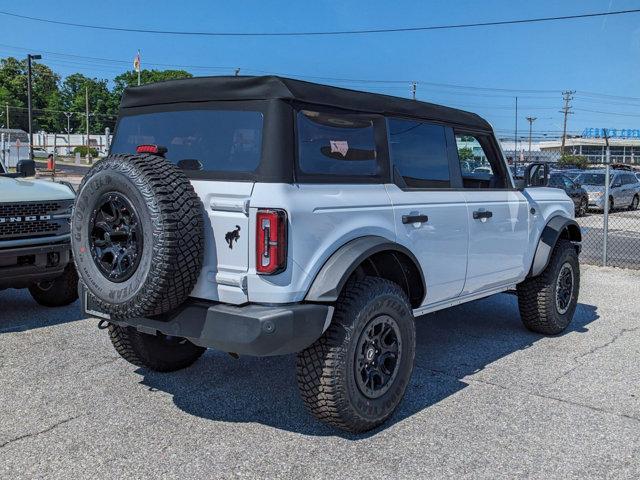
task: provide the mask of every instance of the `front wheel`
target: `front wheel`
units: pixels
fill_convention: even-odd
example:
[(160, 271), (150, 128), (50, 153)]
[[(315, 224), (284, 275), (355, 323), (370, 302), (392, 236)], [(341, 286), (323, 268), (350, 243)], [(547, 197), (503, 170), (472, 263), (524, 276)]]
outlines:
[(637, 195), (635, 195), (632, 200), (631, 205), (630, 203), (629, 209), (633, 211), (633, 210), (637, 210), (640, 202), (640, 197)]
[(297, 356), (297, 376), (299, 389), (306, 408), (321, 421), (333, 426), (353, 433), (362, 432), (375, 428), (390, 417), (402, 399), (411, 377), (415, 354), (415, 328), (412, 310), (406, 295), (397, 284), (381, 278), (365, 277), (364, 279), (351, 282), (346, 286), (337, 303), (333, 321), (323, 336)]
[(572, 320), (577, 304), (580, 281), (580, 272), (576, 248), (569, 240), (559, 239), (553, 251), (549, 264), (539, 276), (528, 279), (517, 285), (518, 302), (521, 318), (524, 324), (529, 330), (539, 333), (552, 335), (560, 333), (566, 329)]
[(62, 275), (50, 281), (39, 282), (28, 287), (32, 297), (38, 304), (49, 307), (60, 307), (69, 305), (78, 299), (78, 276), (75, 267), (72, 262), (66, 266)]
[(586, 198), (582, 198), (578, 206), (575, 210), (575, 215), (576, 217), (580, 217), (585, 216), (588, 208), (588, 201)]

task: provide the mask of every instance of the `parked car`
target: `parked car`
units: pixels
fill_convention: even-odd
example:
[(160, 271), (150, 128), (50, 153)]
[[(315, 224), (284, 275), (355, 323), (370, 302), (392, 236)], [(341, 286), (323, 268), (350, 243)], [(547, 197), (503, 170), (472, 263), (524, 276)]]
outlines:
[[(297, 353), (297, 382), (305, 405), (312, 414), (330, 425), (356, 433), (377, 427), (392, 415), (410, 382), (416, 348), (414, 317), (516, 288), (523, 324), (532, 331), (555, 335), (567, 329), (575, 311), (579, 288), (580, 228), (573, 218), (574, 204), (562, 190), (544, 187), (516, 189), (490, 124), (475, 114), (416, 101), (274, 77), (207, 77), (164, 82), (125, 89), (110, 155), (93, 166), (82, 181), (72, 221), (73, 252), (82, 280), (82, 308), (87, 315), (101, 319), (118, 354), (133, 364), (150, 370), (171, 371), (190, 366), (208, 347), (235, 354), (264, 356)], [(463, 172), (457, 147), (472, 140), (482, 149), (490, 167), (483, 173)], [(530, 177), (536, 179), (542, 165), (530, 165)]]
[(588, 209), (589, 199), (587, 191), (579, 184), (571, 180), (566, 174), (553, 172), (549, 175), (549, 182), (548, 184), (550, 187), (563, 189), (573, 201), (575, 209), (575, 216), (580, 217), (585, 215)]
[(20, 160), (18, 164), (16, 173), (9, 173), (0, 160), (0, 290), (11, 288), (28, 288), (33, 298), (40, 304), (51, 307), (68, 305), (78, 298), (77, 287), (78, 278), (70, 252), (70, 220), (75, 194), (72, 188), (66, 184), (38, 180), (27, 178), (35, 175), (35, 163), (30, 160)]
[(49, 154), (44, 148), (40, 147), (34, 147), (33, 150), (33, 156), (34, 158), (43, 159), (47, 159)]
[[(609, 207), (610, 212), (616, 208), (627, 208), (631, 210), (636, 210), (640, 202), (640, 182), (636, 176), (632, 172), (610, 169)], [(591, 170), (581, 174), (576, 178), (576, 182), (581, 184), (588, 193), (589, 199), (589, 207), (598, 210), (604, 210), (605, 200), (605, 170)]]

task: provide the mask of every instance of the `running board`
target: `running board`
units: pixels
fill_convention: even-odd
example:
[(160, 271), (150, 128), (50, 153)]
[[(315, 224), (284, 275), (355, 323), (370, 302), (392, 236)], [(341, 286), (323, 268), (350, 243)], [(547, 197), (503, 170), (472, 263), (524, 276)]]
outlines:
[(516, 284), (508, 284), (510, 285), (501, 286), (496, 288), (475, 293), (439, 302), (414, 309), (413, 313), (415, 317), (465, 303), (471, 301), (487, 297), (499, 293), (514, 289), (516, 288)]

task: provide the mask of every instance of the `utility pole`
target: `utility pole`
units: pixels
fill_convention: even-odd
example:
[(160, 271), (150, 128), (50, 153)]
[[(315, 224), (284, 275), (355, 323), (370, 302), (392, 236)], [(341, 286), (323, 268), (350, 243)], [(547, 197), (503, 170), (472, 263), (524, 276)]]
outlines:
[(566, 140), (567, 118), (569, 114), (573, 114), (570, 103), (573, 98), (574, 91), (563, 91), (563, 97), (564, 105), (560, 113), (564, 113), (563, 132), (561, 148), (561, 156), (565, 155), (564, 154)]
[(70, 146), (70, 134), (71, 130), (70, 125), (70, 119), (73, 114), (73, 112), (64, 112), (64, 114), (67, 118), (67, 130), (66, 128), (67, 134), (67, 154), (71, 153)]
[(85, 86), (86, 120), (86, 128), (87, 150), (87, 156), (88, 164), (90, 161), (90, 144), (89, 121), (89, 115), (90, 117), (89, 108), (89, 107), (88, 84)]
[(42, 58), (41, 55), (27, 54), (28, 80), (27, 85), (28, 107), (28, 119), (29, 141), (29, 159), (33, 161), (33, 142), (32, 119), (32, 60), (37, 60)]
[(513, 161), (514, 171), (517, 171), (516, 167), (517, 161), (517, 147), (518, 125), (518, 98), (516, 95), (515, 100), (515, 123), (514, 144), (514, 152)]
[(529, 162), (531, 161), (531, 157), (532, 139), (532, 126), (533, 122), (538, 118), (529, 116), (525, 118), (529, 123), (529, 133), (528, 158)]
[(9, 104), (7, 103), (5, 104), (6, 112), (6, 128), (9, 129), (10, 127), (9, 108)]
[(413, 100), (416, 100), (416, 94), (417, 86), (417, 82), (413, 81), (415, 82), (412, 82), (411, 93), (412, 91), (412, 96)]

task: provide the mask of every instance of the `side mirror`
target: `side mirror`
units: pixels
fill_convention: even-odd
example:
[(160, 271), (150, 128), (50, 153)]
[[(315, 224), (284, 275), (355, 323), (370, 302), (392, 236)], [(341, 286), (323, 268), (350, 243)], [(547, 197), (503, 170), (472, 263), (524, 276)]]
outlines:
[(16, 166), (16, 171), (20, 176), (25, 177), (31, 177), (35, 176), (36, 172), (36, 163), (32, 160), (19, 160)]
[(527, 166), (524, 173), (524, 187), (540, 187), (547, 186), (549, 181), (549, 165), (546, 163), (536, 162), (538, 163), (532, 163)]

